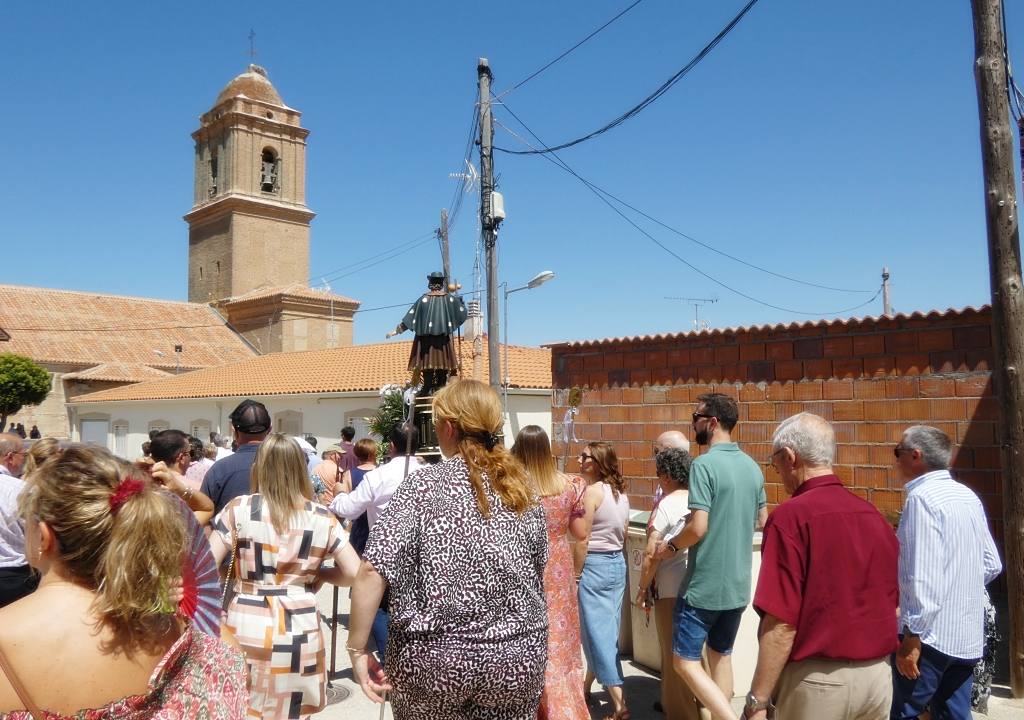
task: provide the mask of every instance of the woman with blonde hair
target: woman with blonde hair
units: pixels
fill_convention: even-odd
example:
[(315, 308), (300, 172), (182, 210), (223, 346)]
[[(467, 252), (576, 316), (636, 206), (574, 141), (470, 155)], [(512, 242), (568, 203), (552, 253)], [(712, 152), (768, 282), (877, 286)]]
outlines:
[(242, 654), (184, 624), (175, 616), (171, 588), (179, 577), (186, 535), (177, 501), (160, 491), (141, 471), (96, 446), (49, 447), (49, 456), (29, 473), (19, 507), (26, 526), (26, 556), (42, 577), (36, 592), (0, 611), (0, 669), (0, 715), (11, 720), (78, 718), (86, 710), (90, 719), (200, 717), (230, 720), (244, 717), (247, 698)]
[(549, 621), (548, 648), (544, 688), (538, 714), (541, 720), (589, 720), (590, 716), (582, 690), (584, 675), (580, 654), (580, 623), (572, 554), (568, 539), (570, 532), (577, 541), (583, 541), (589, 534), (594, 509), (601, 498), (600, 489), (593, 485), (589, 490), (580, 478), (571, 478), (557, 470), (547, 433), (540, 426), (528, 425), (519, 432), (511, 453), (523, 464), (544, 508), (549, 542), (549, 558), (544, 575), (544, 585)]
[[(324, 644), (314, 590), (320, 581), (350, 585), (358, 568), (358, 558), (333, 514), (313, 501), (305, 454), (294, 440), (282, 434), (270, 434), (259, 446), (251, 472), (251, 494), (235, 498), (217, 515), (210, 546), (218, 563), (229, 557), (232, 567), (229, 579), (236, 593), (229, 606), (222, 632), (244, 650), (250, 674), (250, 716), (269, 718), (299, 718), (321, 710), (325, 706), (327, 677)], [(321, 567), (326, 560), (333, 559), (336, 567), (328, 569)]]
[(613, 720), (629, 720), (623, 690), (624, 680), (618, 655), (618, 640), (623, 598), (626, 581), (626, 567), (622, 551), (629, 520), (629, 504), (625, 491), (625, 481), (619, 470), (616, 453), (610, 444), (603, 442), (590, 442), (579, 455), (580, 473), (589, 488), (594, 488), (601, 494), (587, 542), (587, 551), (578, 586), (582, 639), (587, 668), (583, 690), (589, 699), (591, 685), (595, 679), (606, 688), (614, 708)]
[[(433, 400), (434, 425), (444, 461), (416, 472), (401, 484), (371, 531), (353, 593), (348, 649), (352, 660), (354, 677), (369, 698), (382, 703), (381, 693), (391, 689), (395, 720), (481, 717), (481, 707), (494, 719), (529, 720), (535, 718), (543, 686), (547, 645), (547, 617), (542, 578), (547, 557), (547, 535), (543, 513), (524, 469), (498, 441), (504, 417), (498, 395), (484, 383), (458, 379), (437, 392)], [(389, 638), (384, 675), (365, 649), (372, 621), (385, 589), (391, 590)]]

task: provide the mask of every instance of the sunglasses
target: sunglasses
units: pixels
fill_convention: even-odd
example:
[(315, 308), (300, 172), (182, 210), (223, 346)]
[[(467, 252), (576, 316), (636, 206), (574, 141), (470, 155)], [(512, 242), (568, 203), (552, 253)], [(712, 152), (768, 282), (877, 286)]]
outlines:
[(902, 447), (902, 444), (898, 444), (893, 448), (894, 455), (897, 459), (900, 458), (901, 452), (912, 452), (912, 449)]
[(589, 459), (593, 459), (595, 457), (591, 454), (584, 453), (580, 453), (578, 457), (581, 461)]
[(713, 415), (703, 413), (695, 412), (692, 415), (692, 422), (695, 423), (701, 418), (709, 419), (715, 416)]

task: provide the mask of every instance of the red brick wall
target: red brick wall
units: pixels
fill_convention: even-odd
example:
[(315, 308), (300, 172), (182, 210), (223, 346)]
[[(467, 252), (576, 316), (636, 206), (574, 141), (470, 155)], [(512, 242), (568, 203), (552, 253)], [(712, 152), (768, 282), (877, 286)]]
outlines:
[[(574, 431), (580, 441), (568, 449), (571, 456), (590, 440), (610, 441), (617, 451), (634, 508), (650, 508), (655, 482), (651, 443), (663, 430), (680, 429), (692, 439), (691, 418), (699, 394), (721, 391), (738, 399), (741, 417), (733, 438), (764, 468), (769, 504), (776, 504), (786, 498), (779, 478), (769, 464), (771, 437), (779, 421), (803, 410), (819, 414), (834, 424), (838, 445), (836, 470), (847, 486), (890, 516), (902, 507), (902, 485), (893, 465), (893, 448), (907, 425), (921, 423), (939, 426), (956, 441), (955, 475), (980, 494), (1001, 547), (1002, 493), (997, 427), (999, 408), (993, 395), (989, 370), (992, 359), (990, 310), (986, 309), (849, 321), (555, 345), (552, 349), (554, 386), (553, 417), (557, 455), (567, 450), (560, 440), (568, 388), (579, 387), (585, 391)], [(566, 469), (578, 468), (571, 457)]]

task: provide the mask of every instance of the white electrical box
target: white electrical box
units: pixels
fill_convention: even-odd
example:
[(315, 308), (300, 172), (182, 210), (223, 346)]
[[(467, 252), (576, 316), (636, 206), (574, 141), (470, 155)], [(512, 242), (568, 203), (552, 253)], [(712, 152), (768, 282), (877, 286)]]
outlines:
[(491, 194), (491, 214), (494, 221), (499, 222), (505, 219), (506, 216), (504, 206), (503, 196), (500, 192), (493, 191)]

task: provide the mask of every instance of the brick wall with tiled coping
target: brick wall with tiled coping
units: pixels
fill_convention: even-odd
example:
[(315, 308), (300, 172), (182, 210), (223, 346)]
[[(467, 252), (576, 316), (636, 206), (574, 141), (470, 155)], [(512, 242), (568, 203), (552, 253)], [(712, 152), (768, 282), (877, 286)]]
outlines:
[[(769, 465), (771, 435), (780, 420), (801, 411), (815, 412), (833, 423), (837, 437), (836, 472), (850, 489), (873, 503), (891, 518), (902, 506), (902, 485), (893, 465), (893, 447), (909, 424), (926, 423), (942, 428), (956, 441), (955, 474), (981, 496), (997, 539), (1002, 546), (1002, 494), (997, 424), (999, 411), (989, 376), (992, 359), (991, 314), (989, 308), (882, 318), (563, 344), (552, 346), (554, 438), (558, 457), (567, 451), (560, 439), (569, 388), (580, 387), (585, 391), (575, 423), (577, 439), (567, 454), (574, 455), (586, 441), (605, 440), (615, 445), (634, 508), (650, 509), (655, 482), (651, 443), (664, 430), (681, 429), (692, 439), (690, 420), (699, 394), (715, 391), (729, 394), (739, 401), (740, 420), (733, 437), (765, 470), (767, 499), (772, 506), (786, 498), (779, 477)], [(578, 469), (575, 459), (570, 457), (566, 469)]]

